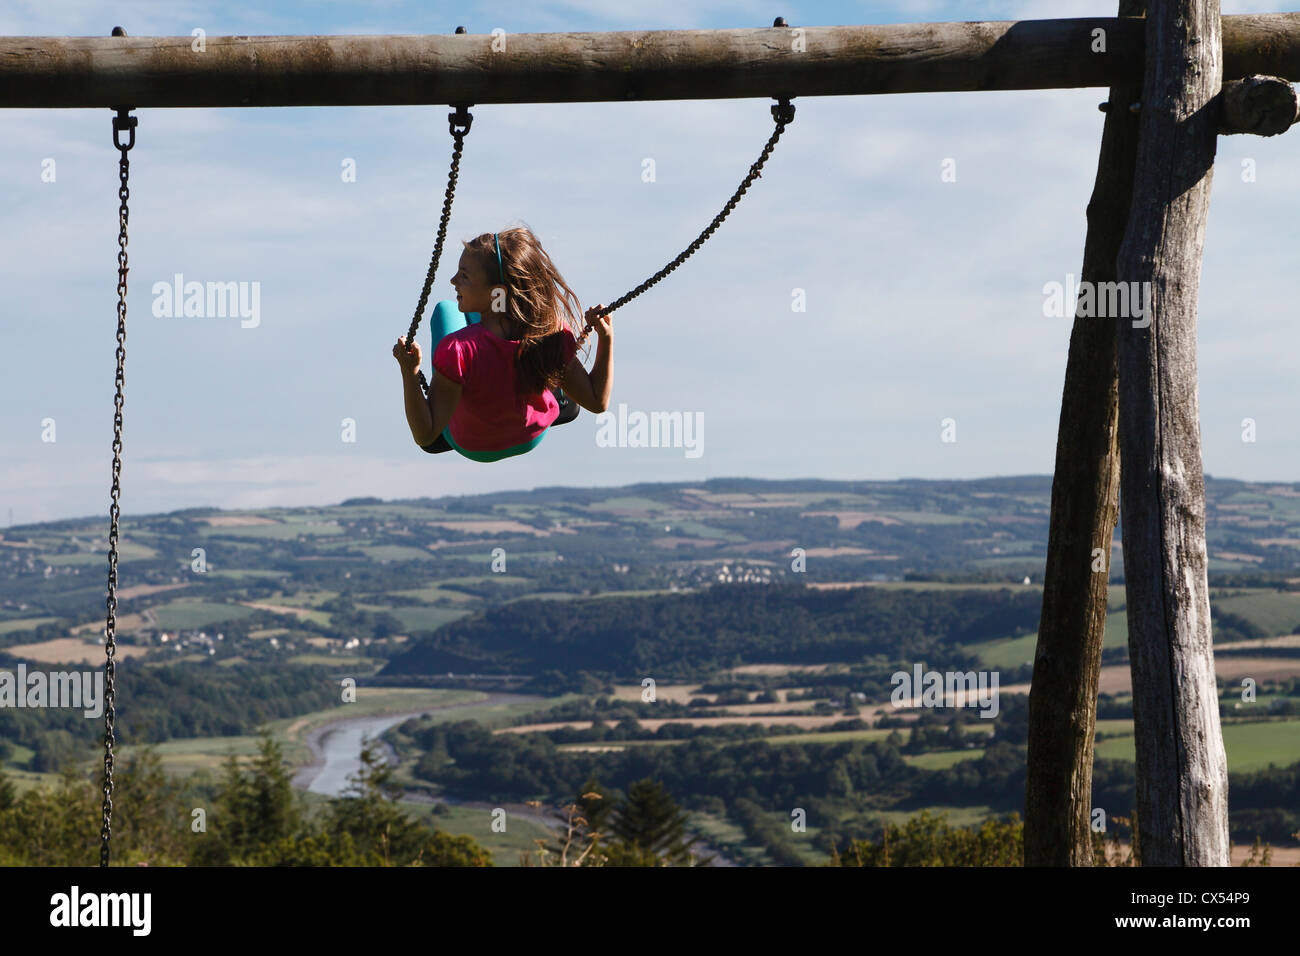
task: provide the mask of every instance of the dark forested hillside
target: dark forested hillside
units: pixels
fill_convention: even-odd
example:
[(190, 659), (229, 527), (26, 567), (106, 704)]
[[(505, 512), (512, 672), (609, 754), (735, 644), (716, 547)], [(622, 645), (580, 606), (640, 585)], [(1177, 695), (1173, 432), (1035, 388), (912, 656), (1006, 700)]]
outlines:
[(967, 663), (959, 648), (963, 643), (1031, 633), (1037, 627), (1041, 598), (1037, 591), (1016, 592), (1009, 589), (947, 593), (875, 589), (819, 590), (793, 585), (716, 585), (695, 593), (560, 602), (540, 600), (520, 601), (447, 625), (392, 660), (384, 675), (442, 672), (450, 662), (481, 672), (588, 671), (628, 679), (651, 673), (666, 679), (687, 679), (712, 670), (759, 662), (810, 664), (859, 660), (871, 654), (885, 659), (934, 660), (957, 666)]

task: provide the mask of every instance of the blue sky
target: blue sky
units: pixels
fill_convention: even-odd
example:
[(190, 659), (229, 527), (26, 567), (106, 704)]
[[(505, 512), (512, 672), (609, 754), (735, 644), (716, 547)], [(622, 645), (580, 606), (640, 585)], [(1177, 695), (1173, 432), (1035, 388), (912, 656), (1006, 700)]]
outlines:
[[(1078, 275), (1102, 124), (1101, 90), (805, 98), (762, 177), (705, 247), (661, 284), (614, 314), (614, 406), (703, 417), (702, 455), (675, 448), (598, 447), (595, 415), (557, 429), (532, 454), (490, 466), (418, 450), (409, 438), (392, 344), (408, 327), (432, 246), (450, 152), (444, 107), (143, 111), (132, 161), (131, 265), (122, 508), (127, 515), (198, 506), (241, 508), (326, 504), (357, 495), (403, 498), (559, 485), (588, 486), (725, 477), (878, 479), (1050, 473), (1071, 319), (1043, 316), (1043, 284)], [(0, 526), (108, 512), (115, 337), (116, 167), (108, 111), (8, 111), (0, 160), (0, 279), (6, 291), (6, 346), (0, 358)], [(771, 132), (770, 100), (477, 106), (434, 298), (447, 297), (460, 240), (520, 223), (533, 228), (585, 305), (611, 301), (668, 263), (719, 211)], [(1220, 138), (1200, 291), (1199, 376), (1205, 470), (1218, 477), (1300, 480), (1294, 351), (1300, 339), (1289, 281), (1300, 237), (1300, 135)], [(777, 12), (796, 25), (1114, 16), (1115, 2), (859, 3), (617, 3), (610, 0), (508, 4), (8, 0), (0, 12), (0, 34), (101, 35), (120, 22), (132, 35), (389, 33), (589, 31), (766, 27)], [(154, 317), (152, 286), (179, 273), (188, 280), (259, 283), (259, 325), (245, 329), (238, 319)], [(1224, 15), (1294, 8), (1294, 4), (1223, 3)], [(942, 419), (955, 418), (957, 442), (941, 442)], [(1257, 421), (1257, 441), (1241, 442), (1244, 417)], [(945, 158), (957, 161), (957, 182), (940, 181)], [(793, 289), (806, 290), (806, 312), (791, 311)], [(656, 160), (656, 182), (641, 181), (645, 157)], [(356, 182), (339, 175), (344, 159), (356, 160)], [(343, 442), (342, 420), (356, 421), (355, 442)], [(1255, 161), (1256, 182), (1242, 181), (1244, 159)], [(55, 182), (41, 181), (45, 160), (55, 160)]]

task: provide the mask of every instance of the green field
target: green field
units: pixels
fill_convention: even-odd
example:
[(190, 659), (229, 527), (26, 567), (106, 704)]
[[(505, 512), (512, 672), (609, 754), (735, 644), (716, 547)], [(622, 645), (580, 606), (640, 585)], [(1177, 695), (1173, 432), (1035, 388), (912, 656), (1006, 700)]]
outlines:
[(232, 570), (220, 569), (209, 569), (206, 574), (218, 577), (226, 577), (240, 580), (252, 577), (281, 578), (291, 577), (290, 572), (259, 569), (236, 569)]
[[(486, 582), (491, 582), (495, 584), (506, 584), (531, 586), (535, 583), (530, 578), (502, 573), (490, 573), (483, 575), (476, 575), (449, 577), (441, 579), (438, 584), (445, 587), (453, 587), (457, 584), (480, 584)], [(465, 595), (461, 592), (463, 596), (474, 599), (472, 595)]]
[[(1223, 725), (1222, 730), (1229, 772), (1238, 772), (1264, 769), (1271, 763), (1280, 766), (1288, 766), (1300, 760), (1300, 719), (1229, 724)], [(1133, 735), (1108, 739), (1097, 744), (1095, 756), (1130, 761), (1135, 761), (1135, 741)]]
[(1041, 565), (1044, 559), (1042, 555), (1026, 554), (1018, 555), (1002, 555), (974, 560), (970, 563), (975, 567), (984, 568), (1015, 567), (1023, 567), (1023, 574), (1041, 573)]
[(28, 764), (34, 756), (34, 750), (23, 745), (14, 744), (9, 760), (0, 766), (4, 771), (5, 777), (13, 783), (16, 791), (20, 795), (30, 789), (58, 784), (58, 773), (36, 773), (19, 768)]
[[(38, 559), (53, 567), (73, 565), (87, 565), (102, 564), (107, 567), (107, 550), (100, 551), (57, 554), (41, 554)], [(118, 542), (117, 548), (119, 560), (141, 560), (157, 557), (157, 553), (153, 548), (123, 539)]]
[[(434, 814), (431, 804), (399, 801), (398, 805), (408, 812), (410, 818), (432, 825), (448, 834), (469, 836), (491, 853), (494, 865), (509, 867), (519, 866), (520, 855), (525, 852), (531, 852), (536, 866), (537, 839), (546, 839), (548, 844), (554, 843), (554, 831), (531, 818), (507, 812), (504, 819), (506, 832), (494, 832), (492, 828), (493, 817), (490, 809), (485, 807), (471, 807), (443, 804), (442, 812)], [(534, 814), (545, 815), (545, 808), (529, 808)]]
[(665, 589), (617, 590), (601, 591), (591, 595), (585, 595), (568, 592), (544, 591), (533, 592), (510, 599), (505, 603), (513, 603), (526, 600), (565, 600), (626, 597), (637, 597), (662, 594), (683, 594), (696, 589), (680, 588), (676, 591)]
[(1037, 633), (1014, 638), (1005, 638), (969, 645), (969, 650), (977, 655), (984, 664), (991, 668), (1010, 668), (1033, 663), (1037, 642)]
[[(555, 562), (558, 552), (554, 550), (539, 550), (517, 551), (509, 548), (505, 554), (507, 567), (511, 561), (522, 561), (526, 563), (533, 561)], [(484, 551), (480, 548), (477, 552), (457, 554), (460, 559), (473, 563), (489, 564), (495, 559), (490, 551)]]
[(675, 591), (671, 589), (642, 589), (601, 591), (590, 596), (594, 598), (633, 597), (639, 597), (652, 595), (693, 593), (696, 589), (679, 587)]
[(901, 826), (924, 810), (928, 811), (934, 816), (946, 815), (949, 825), (966, 827), (977, 826), (987, 818), (998, 816), (989, 806), (933, 806), (909, 810), (889, 810), (877, 811), (876, 815), (887, 822)]
[(818, 825), (820, 821), (811, 813), (804, 822), (804, 830), (796, 833), (791, 827), (793, 816), (788, 811), (769, 815), (782, 828), (789, 828), (789, 844), (802, 859), (807, 866), (821, 866), (829, 861), (830, 855), (813, 846), (813, 841), (823, 828)]
[(585, 506), (585, 510), (597, 512), (615, 510), (625, 510), (644, 513), (659, 512), (670, 510), (668, 506), (648, 498), (635, 496), (610, 497), (602, 501)]
[[(681, 745), (689, 742), (691, 738), (678, 738), (676, 739), (629, 740), (616, 740), (594, 741), (582, 743), (556, 745), (557, 750), (577, 751), (593, 747), (606, 747), (616, 749), (626, 749), (636, 747), (663, 747)], [(721, 742), (711, 738), (702, 738), (716, 743)]]
[(204, 526), (199, 529), (200, 535), (205, 538), (218, 537), (234, 537), (267, 540), (281, 540), (292, 539), (302, 536), (336, 536), (344, 533), (345, 529), (337, 525), (315, 524), (285, 520), (280, 523), (264, 525)]
[(921, 754), (904, 756), (905, 762), (913, 766), (927, 770), (938, 770), (947, 769), (962, 761), (978, 759), (984, 756), (983, 748), (937, 751)]
[(384, 662), (380, 659), (339, 654), (331, 655), (324, 653), (308, 653), (294, 656), (288, 659), (289, 664), (311, 665), (339, 669), (349, 669), (355, 674), (363, 673), (368, 674), (378, 669)]
[(30, 618), (15, 619), (4, 621), (0, 621), (0, 635), (23, 630), (33, 629), (43, 624), (59, 619), (55, 617), (36, 617)]
[(1300, 594), (1266, 589), (1254, 589), (1240, 595), (1216, 599), (1212, 602), (1217, 608), (1243, 617), (1265, 630), (1269, 636), (1291, 634), (1300, 622)]
[(1255, 562), (1239, 561), (1235, 561), (1212, 557), (1207, 559), (1207, 572), (1225, 572), (1248, 571), (1255, 569)]
[(258, 612), (242, 605), (213, 603), (194, 599), (178, 599), (158, 606), (154, 609), (159, 627), (168, 630), (185, 630), (208, 627), (220, 622), (247, 618)]
[(524, 600), (573, 600), (582, 596), (568, 592), (550, 591), (539, 591), (509, 599), (506, 603), (513, 603)]
[(378, 545), (359, 548), (369, 559), (376, 561), (395, 561), (432, 560), (432, 554), (428, 550), (404, 545)]
[[(249, 758), (256, 754), (259, 742), (255, 735), (175, 739), (151, 745), (166, 772), (184, 777), (201, 769), (216, 773), (231, 753), (240, 758)], [(124, 745), (116, 748), (115, 753), (118, 759), (125, 762), (141, 748), (137, 746)]]
[(862, 582), (867, 586), (890, 590), (931, 590), (962, 591), (995, 590), (1030, 591), (1035, 590), (1041, 592), (1042, 588), (1041, 583), (1033, 583), (1026, 585), (1007, 582), (979, 582), (965, 583), (910, 581)]
[[(1283, 592), (1271, 589), (1241, 589), (1229, 597), (1214, 597), (1213, 604), (1217, 609), (1238, 615), (1261, 627), (1271, 636), (1289, 634), (1300, 624), (1300, 593)], [(1032, 662), (1037, 642), (1037, 634), (1005, 638), (968, 645), (988, 667), (1013, 667)], [(1127, 611), (1112, 610), (1107, 616), (1103, 648), (1127, 647), (1128, 633)], [(1107, 602), (1112, 609), (1122, 606), (1126, 596), (1123, 586), (1111, 586)], [(900, 587), (909, 586), (906, 582), (878, 586)], [(958, 590), (960, 585), (947, 585)]]
[[(856, 740), (869, 741), (886, 740), (896, 729), (906, 742), (911, 729), (905, 728), (884, 728), (844, 731), (832, 731), (770, 736), (763, 739), (772, 744), (807, 743), (830, 743)], [(970, 733), (992, 733), (993, 726), (991, 721), (986, 723), (970, 724), (964, 726), (963, 731)]]
[[(331, 520), (374, 518), (390, 520), (398, 518), (409, 518), (416, 514), (422, 517), (427, 517), (431, 520), (451, 517), (441, 510), (405, 503), (336, 506), (331, 506), (321, 509), (321, 514)], [(259, 512), (259, 514), (270, 514), (270, 512)]]
[[(711, 737), (643, 740), (616, 740), (612, 739), (557, 745), (558, 750), (576, 751), (591, 747), (624, 748), (674, 746), (697, 740), (724, 745), (750, 743), (761, 741), (773, 745), (795, 745), (862, 741), (867, 742), (884, 741), (896, 730), (906, 743), (911, 729), (905, 728), (879, 728), (845, 731), (817, 731), (795, 734), (779, 734), (757, 738), (747, 738), (742, 741)], [(991, 721), (964, 725), (963, 730), (968, 735), (991, 734), (994, 728)], [(982, 748), (967, 750), (945, 751), (943, 753), (963, 754), (962, 760), (982, 755)], [(1131, 721), (1115, 721), (1116, 724), (1127, 724), (1131, 733)], [(915, 755), (918, 760), (929, 755)], [(915, 758), (910, 755), (905, 758), (910, 761)], [(950, 762), (960, 762), (956, 758)]]
[(460, 619), (471, 612), (465, 610), (436, 607), (399, 607), (395, 608), (380, 608), (398, 619), (407, 631), (434, 630), (452, 621)]
[(746, 540), (744, 536), (713, 527), (698, 521), (686, 519), (688, 520), (680, 520), (673, 524), (673, 532), (681, 534), (705, 538), (737, 542)]
[(107, 559), (105, 554), (85, 553), (75, 553), (73, 554), (44, 554), (39, 556), (38, 560), (52, 567), (59, 567), (75, 565), (97, 565), (102, 564), (107, 566)]
[(541, 711), (541, 719), (545, 720), (545, 712), (553, 707), (572, 702), (589, 700), (589, 696), (577, 694), (566, 694), (536, 702), (511, 702), (475, 707), (468, 711), (461, 708), (450, 708), (427, 715), (421, 719), (436, 722), (451, 722), (469, 719), (473, 719), (490, 728), (495, 729), (513, 725), (518, 718)]
[(690, 822), (705, 840), (723, 850), (726, 856), (740, 865), (749, 866), (765, 866), (773, 864), (766, 851), (762, 846), (748, 841), (743, 830), (737, 825), (726, 819), (702, 812), (697, 812), (690, 815)]
[[(295, 607), (293, 611), (271, 611), (270, 613), (282, 614), (286, 617), (290, 617), (296, 620), (310, 621), (324, 627), (330, 627), (332, 622), (332, 614), (328, 612), (312, 610), (305, 608), (297, 609), (294, 605), (284, 604), (286, 608)], [(281, 606), (279, 600), (273, 598), (253, 603)], [(248, 608), (252, 612), (268, 610), (264, 608)]]
[[(1037, 633), (1014, 638), (1004, 638), (968, 645), (969, 649), (978, 656), (985, 665), (994, 668), (1019, 666), (1027, 663), (1032, 665), (1037, 643)], [(1124, 610), (1107, 614), (1103, 642), (1103, 648), (1128, 646), (1127, 614)]]
[(883, 511), (877, 513), (894, 518), (908, 524), (937, 525), (949, 525), (969, 523), (980, 523), (983, 519), (970, 516), (950, 515), (935, 511)]
[(402, 597), (407, 597), (433, 604), (442, 598), (458, 604), (473, 600), (473, 596), (461, 591), (443, 588), (436, 585), (430, 585), (421, 588), (404, 590), (394, 590), (388, 593)]
[(819, 506), (831, 510), (858, 510), (871, 511), (880, 507), (882, 499), (878, 497), (831, 491), (833, 492), (785, 492), (759, 493), (759, 497), (764, 500), (791, 500), (805, 507)]
[(1129, 736), (1133, 735), (1133, 719), (1097, 719), (1095, 730), (1097, 734)]
[(339, 596), (339, 592), (330, 590), (313, 590), (305, 589), (289, 594), (279, 593), (270, 598), (260, 599), (258, 603), (264, 603), (298, 607), (306, 609), (316, 607)]
[(48, 788), (57, 785), (60, 779), (57, 773), (34, 773), (22, 770), (5, 768), (5, 777), (13, 783), (16, 794), (20, 795), (33, 788)]

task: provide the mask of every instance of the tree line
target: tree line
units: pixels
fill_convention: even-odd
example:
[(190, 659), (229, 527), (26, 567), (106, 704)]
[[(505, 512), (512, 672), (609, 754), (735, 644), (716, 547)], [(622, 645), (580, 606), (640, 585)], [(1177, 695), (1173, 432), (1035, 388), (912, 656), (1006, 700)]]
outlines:
[(389, 661), (382, 675), (463, 671), (523, 673), (584, 671), (638, 681), (647, 674), (665, 682), (690, 679), (722, 669), (756, 662), (810, 664), (859, 660), (873, 654), (885, 660), (926, 661), (943, 669), (978, 669), (979, 661), (963, 644), (1033, 632), (1038, 624), (1041, 596), (1007, 589), (961, 592), (910, 591), (867, 588), (836, 590), (811, 589), (799, 584), (714, 586), (694, 593), (566, 601), (522, 600), (444, 625)]

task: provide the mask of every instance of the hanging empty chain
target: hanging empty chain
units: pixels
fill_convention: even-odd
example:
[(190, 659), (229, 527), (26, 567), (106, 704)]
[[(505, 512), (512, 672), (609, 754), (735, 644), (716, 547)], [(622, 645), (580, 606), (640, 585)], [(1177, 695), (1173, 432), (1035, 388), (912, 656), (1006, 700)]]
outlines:
[[(109, 866), (111, 831), (115, 729), (115, 646), (118, 534), (123, 414), (128, 259), (127, 255), (129, 151), (134, 145), (137, 118), (129, 115), (130, 108), (119, 108), (112, 122), (114, 146), (119, 150), (119, 201), (117, 337), (113, 438), (113, 449), (109, 544), (109, 558), (106, 629), (104, 769), (100, 866)], [(120, 142), (122, 132), (130, 133), (127, 143)]]

